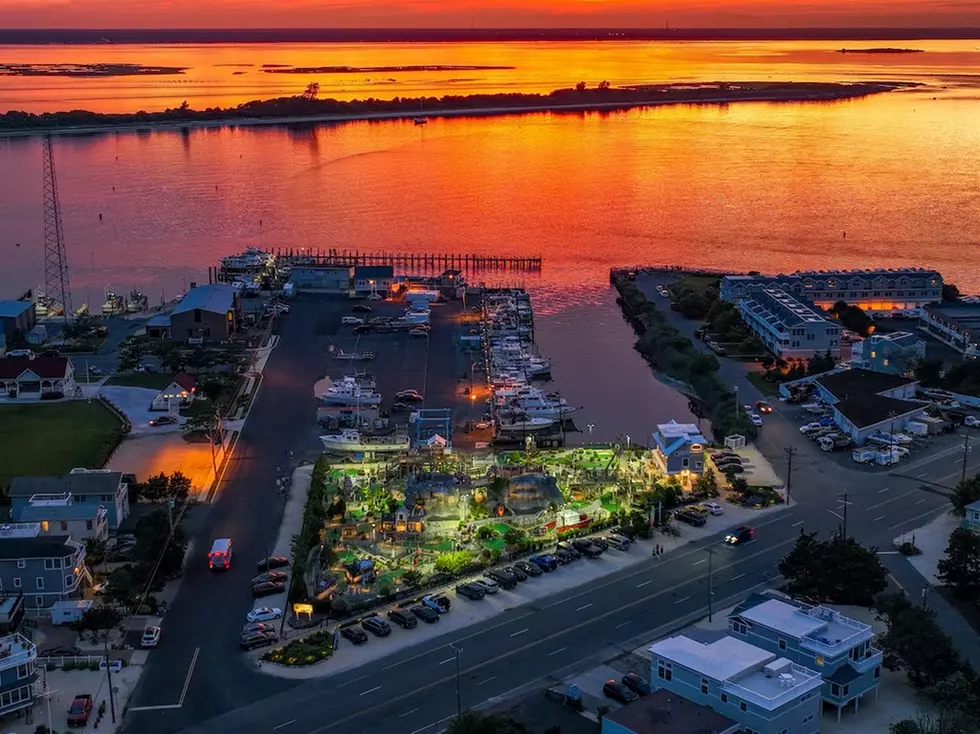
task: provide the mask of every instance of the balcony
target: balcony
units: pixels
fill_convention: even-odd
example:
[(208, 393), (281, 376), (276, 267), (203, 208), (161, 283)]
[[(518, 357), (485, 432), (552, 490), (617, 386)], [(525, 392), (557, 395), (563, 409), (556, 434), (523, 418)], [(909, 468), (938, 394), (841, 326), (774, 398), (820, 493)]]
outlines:
[(852, 667), (858, 672), (863, 674), (882, 664), (883, 654), (881, 650), (870, 645), (866, 652), (860, 658), (849, 657), (849, 661)]
[(30, 663), (36, 660), (36, 647), (26, 638), (18, 633), (0, 638), (0, 669), (9, 669), (13, 667)]

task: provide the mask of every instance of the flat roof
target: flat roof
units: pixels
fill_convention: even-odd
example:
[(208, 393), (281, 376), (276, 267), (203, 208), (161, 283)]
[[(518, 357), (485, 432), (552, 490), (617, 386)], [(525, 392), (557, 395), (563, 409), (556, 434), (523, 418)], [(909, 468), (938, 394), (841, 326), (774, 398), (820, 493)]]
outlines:
[(682, 424), (672, 420), (667, 423), (657, 425), (657, 429), (664, 437), (684, 437), (682, 436), (693, 437), (700, 436), (701, 431), (696, 424)]
[(928, 404), (924, 402), (897, 399), (874, 394), (859, 395), (844, 399), (830, 407), (837, 412), (859, 429), (863, 429), (888, 422), (911, 413), (924, 411)]
[(761, 666), (775, 659), (776, 655), (760, 648), (730, 636), (724, 637), (710, 644), (701, 643), (683, 635), (676, 635), (656, 643), (649, 648), (651, 654), (669, 660), (715, 680), (730, 680), (756, 667)]
[(213, 283), (196, 287), (187, 292), (171, 313), (171, 316), (200, 309), (207, 312), (225, 314), (233, 308), (236, 292), (234, 285), (223, 283)]
[(799, 638), (822, 627), (827, 623), (812, 617), (805, 611), (775, 599), (771, 599), (741, 612), (738, 616), (744, 620), (762, 625), (768, 628), (779, 631), (795, 638)]
[(917, 380), (898, 375), (877, 372), (859, 368), (855, 368), (817, 377), (816, 382), (840, 400), (859, 395), (875, 394), (912, 384), (918, 384)]
[(675, 693), (661, 689), (654, 691), (629, 705), (609, 711), (603, 718), (621, 726), (636, 734), (727, 734), (740, 731), (740, 725), (735, 721), (709, 708), (690, 701)]
[(32, 301), (22, 301), (0, 300), (0, 318), (16, 318), (33, 306)]

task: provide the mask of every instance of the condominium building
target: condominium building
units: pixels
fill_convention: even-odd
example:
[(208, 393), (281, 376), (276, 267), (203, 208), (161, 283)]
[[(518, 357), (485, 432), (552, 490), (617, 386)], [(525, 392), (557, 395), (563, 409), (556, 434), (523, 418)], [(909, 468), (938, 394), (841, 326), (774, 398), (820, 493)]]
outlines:
[(124, 481), (122, 473), (106, 469), (95, 469), (75, 468), (69, 474), (61, 476), (50, 476), (16, 477), (12, 480), (8, 493), (11, 504), (11, 516), (17, 517), (39, 499), (53, 499), (70, 495), (72, 507), (86, 504), (105, 508), (109, 530), (117, 530), (128, 516), (130, 509), (128, 490), (128, 483)]
[(864, 310), (885, 311), (916, 309), (941, 300), (943, 281), (941, 274), (936, 270), (917, 268), (895, 269), (806, 271), (771, 276), (755, 275), (726, 276), (722, 278), (720, 292), (722, 300), (736, 302), (760, 290), (775, 286), (791, 293), (797, 298), (810, 302), (823, 309), (828, 309), (839, 301), (858, 306)]
[(753, 595), (729, 614), (729, 627), (733, 635), (753, 645), (793, 661), (797, 664), (819, 672), (822, 679), (821, 692), (823, 700), (837, 707), (839, 721), (842, 710), (852, 702), (857, 712), (861, 697), (870, 692), (876, 695), (881, 673), (882, 652), (873, 645), (873, 632), (870, 625), (847, 617), (828, 607), (810, 606), (787, 600), (770, 598), (766, 595)]
[(36, 694), (35, 686), (38, 676), (36, 670), (36, 660), (37, 654), (35, 646), (30, 640), (20, 634), (12, 634), (0, 637), (0, 717), (30, 708), (34, 705)]
[(0, 526), (0, 591), (10, 593), (23, 593), (27, 607), (37, 613), (50, 608), (55, 602), (79, 598), (83, 593), (86, 583), (90, 583), (90, 575), (85, 563), (86, 553), (84, 545), (66, 535), (44, 535), (40, 523), (14, 523)]
[(822, 681), (821, 674), (783, 657), (729, 635), (707, 645), (681, 634), (660, 641), (650, 647), (652, 687), (656, 689), (665, 689), (699, 705), (706, 706), (739, 723), (746, 734), (814, 734), (819, 731)]
[(769, 286), (751, 292), (738, 300), (738, 309), (744, 321), (774, 355), (783, 358), (808, 358), (829, 351), (834, 358), (840, 358), (840, 328), (839, 322), (830, 320), (820, 311), (777, 286)]
[(852, 366), (865, 368), (877, 372), (900, 375), (912, 374), (917, 364), (926, 356), (926, 344), (924, 340), (910, 332), (900, 331), (883, 334), (873, 334), (855, 346), (857, 354), (852, 353)]
[(956, 303), (927, 306), (921, 315), (921, 324), (923, 328), (938, 339), (951, 346), (966, 356), (974, 358), (980, 356), (980, 303)]

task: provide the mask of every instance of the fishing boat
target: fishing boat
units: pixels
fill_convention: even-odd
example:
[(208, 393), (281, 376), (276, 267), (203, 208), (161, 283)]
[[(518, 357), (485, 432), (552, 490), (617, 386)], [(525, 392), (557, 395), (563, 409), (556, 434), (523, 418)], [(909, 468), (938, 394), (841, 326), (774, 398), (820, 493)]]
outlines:
[(404, 452), (410, 450), (411, 442), (409, 436), (377, 435), (366, 435), (355, 429), (345, 429), (339, 433), (320, 436), (321, 443), (327, 451), (342, 452), (366, 452), (379, 453)]
[(126, 305), (124, 299), (107, 287), (104, 292), (105, 298), (101, 308), (102, 315), (107, 316), (113, 316), (122, 314), (126, 312)]
[(126, 304), (125, 312), (132, 314), (141, 312), (146, 310), (148, 300), (146, 295), (134, 289), (129, 295)]
[(372, 407), (379, 405), (382, 399), (381, 394), (369, 388), (362, 388), (355, 378), (346, 377), (327, 388), (321, 396), (321, 401), (327, 405), (334, 405)]

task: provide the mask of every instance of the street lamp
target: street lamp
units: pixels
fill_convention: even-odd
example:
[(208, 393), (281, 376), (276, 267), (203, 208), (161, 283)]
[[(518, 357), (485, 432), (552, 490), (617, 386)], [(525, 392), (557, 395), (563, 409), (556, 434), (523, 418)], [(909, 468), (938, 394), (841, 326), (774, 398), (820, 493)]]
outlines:
[(455, 662), (456, 686), (457, 718), (461, 717), (462, 712), (461, 703), (460, 680), (460, 669), (459, 656), (462, 650), (453, 643), (451, 643), (450, 646), (454, 653)]
[(587, 429), (589, 433), (590, 442), (591, 442), (592, 434), (596, 424), (590, 423), (588, 424), (587, 425)]
[(627, 445), (627, 449), (629, 449), (631, 440), (631, 436), (628, 434), (626, 435)]

